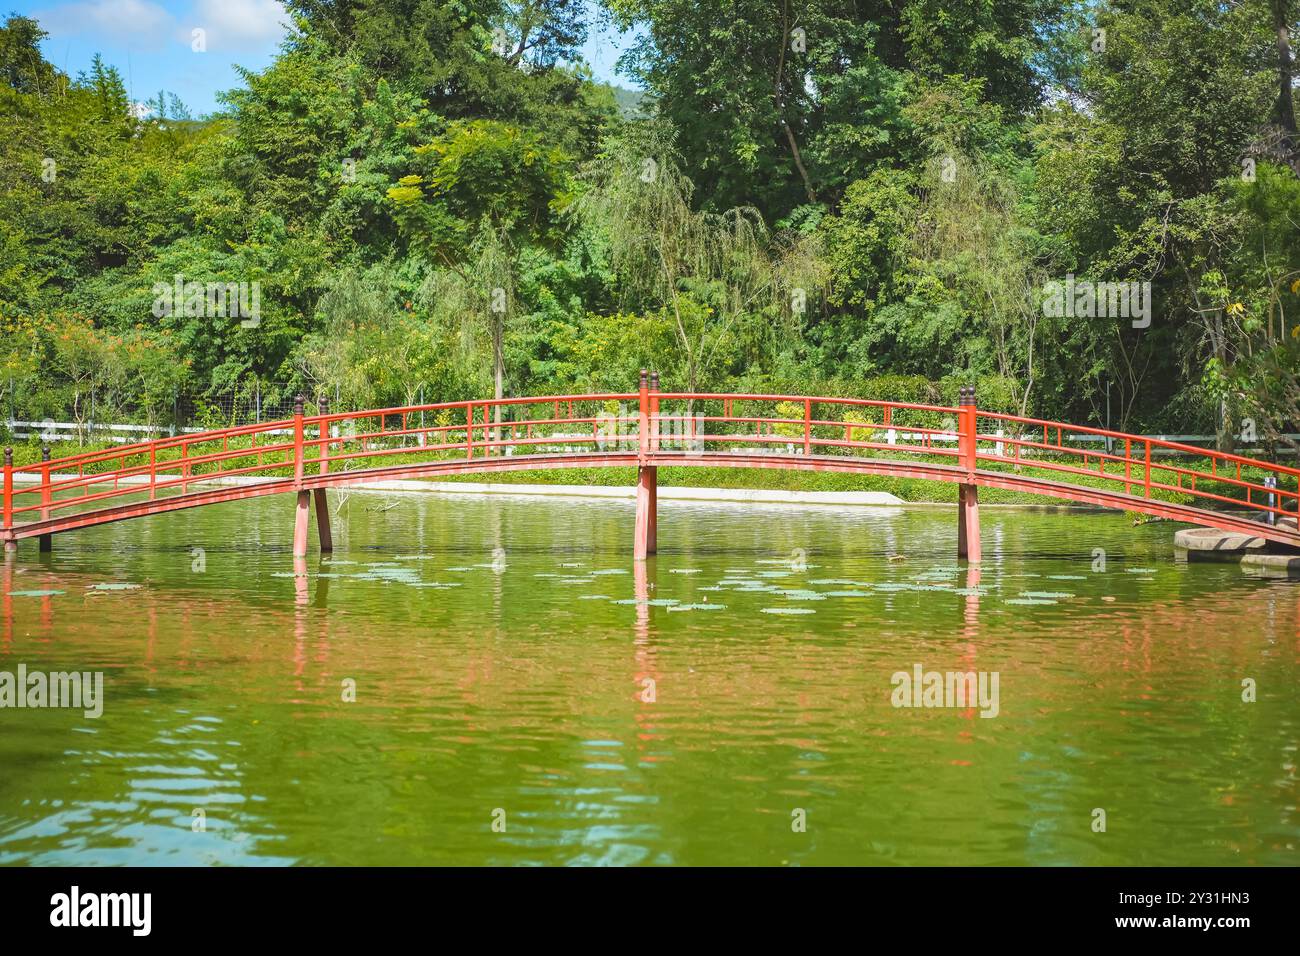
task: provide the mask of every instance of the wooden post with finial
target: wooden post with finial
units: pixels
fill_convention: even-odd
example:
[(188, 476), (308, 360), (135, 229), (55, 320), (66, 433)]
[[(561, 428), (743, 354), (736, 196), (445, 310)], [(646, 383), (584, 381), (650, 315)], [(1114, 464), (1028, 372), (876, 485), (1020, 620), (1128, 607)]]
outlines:
[[(978, 564), (981, 560), (981, 549), (977, 485), (971, 480), (959, 483), (958, 520), (958, 558)], [(959, 463), (966, 470), (968, 479), (973, 479), (977, 463), (976, 403), (974, 386), (963, 386), (960, 390), (960, 421), (958, 425)]]
[(636, 513), (634, 539), (634, 560), (642, 560), (656, 551), (656, 468), (651, 464), (653, 449), (650, 424), (652, 401), (647, 370), (642, 369), (640, 375), (639, 394), (638, 449), (638, 477), (636, 499)]
[[(326, 489), (322, 487), (313, 490), (313, 499), (319, 543), (321, 553), (331, 553), (333, 549), (331, 528)], [(318, 447), (319, 471), (323, 476), (329, 471), (330, 425), (328, 418), (329, 410), (329, 397), (323, 394), (318, 399), (319, 422), (318, 427)]]
[(303, 557), (307, 554), (311, 493), (302, 487), (304, 475), (305, 458), (303, 413), (305, 400), (301, 394), (295, 397), (294, 414), (294, 484), (297, 496), (293, 544), (293, 557)]
[[(13, 450), (11, 446), (4, 449), (3, 466), (3, 526), (6, 532), (11, 532), (13, 527)], [(4, 550), (9, 553), (17, 550), (17, 541), (10, 537), (5, 537)]]

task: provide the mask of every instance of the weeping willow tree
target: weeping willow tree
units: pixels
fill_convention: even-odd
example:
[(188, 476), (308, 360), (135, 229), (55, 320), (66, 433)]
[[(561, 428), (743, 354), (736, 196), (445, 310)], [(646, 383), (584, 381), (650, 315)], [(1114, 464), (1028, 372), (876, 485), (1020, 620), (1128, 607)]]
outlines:
[[(387, 193), (401, 229), (424, 249), (435, 268), (417, 298), (433, 315), (461, 322), (465, 341), (471, 341), (486, 331), (491, 344), (495, 399), (503, 399), (506, 375), (504, 341), (515, 298), (521, 255), (531, 247), (554, 250), (563, 246), (564, 232), (558, 216), (569, 195), (571, 162), (562, 149), (549, 144), (541, 132), (493, 120), (460, 120), (451, 122), (443, 134), (414, 150), (415, 172), (401, 178)], [(494, 406), (496, 421), (500, 421), (501, 405)]]
[(643, 311), (663, 311), (674, 329), (685, 387), (694, 393), (722, 362), (736, 359), (746, 342), (774, 351), (798, 336), (807, 310), (821, 297), (827, 281), (813, 237), (771, 235), (757, 210), (746, 206), (717, 213), (692, 207), (693, 184), (682, 169), (670, 135), (654, 122), (630, 125), (588, 171), (585, 191), (572, 208), (573, 214), (607, 241), (622, 307)]
[(352, 269), (338, 274), (317, 304), (315, 319), (319, 331), (307, 336), (295, 352), (295, 363), (298, 370), (315, 391), (336, 397), (346, 405), (355, 408), (374, 407), (380, 400), (358, 354), (358, 344), (361, 340), (360, 330), (381, 326), (390, 320), (395, 310), (385, 293), (367, 282)]
[[(484, 221), (463, 264), (448, 263), (447, 267), (433, 272), (422, 285), (417, 297), (420, 305), (436, 317), (459, 322), (463, 345), (467, 351), (473, 351), (485, 330), (492, 355), (494, 396), (498, 401), (504, 397), (505, 381), (505, 361), (504, 342), (515, 301), (517, 266), (517, 254), (507, 233)], [(500, 422), (502, 405), (494, 405), (494, 421)]]
[(974, 159), (951, 155), (936, 157), (930, 167), (911, 241), (911, 252), (916, 262), (937, 278), (967, 312), (982, 324), (998, 376), (1020, 383), (1020, 414), (1026, 414), (1036, 375), (1035, 346), (1043, 322), (1042, 289), (1047, 276), (1035, 261), (1033, 246), (1036, 236), (1019, 221), (1021, 200), (1012, 182)]

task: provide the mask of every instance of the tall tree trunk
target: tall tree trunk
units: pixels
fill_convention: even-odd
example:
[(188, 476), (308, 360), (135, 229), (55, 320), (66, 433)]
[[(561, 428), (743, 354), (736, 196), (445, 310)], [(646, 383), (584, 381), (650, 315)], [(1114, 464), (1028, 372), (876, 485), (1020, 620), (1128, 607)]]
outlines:
[[(1221, 398), (1219, 405), (1216, 424), (1216, 446), (1219, 451), (1229, 453), (1235, 450), (1235, 433), (1232, 426), (1234, 417), (1228, 398)], [(1230, 357), (1222, 310), (1215, 310), (1210, 325), (1214, 356), (1225, 375), (1230, 369)]]
[(814, 203), (818, 200), (803, 162), (795, 136), (784, 115), (784, 73), (785, 53), (790, 42), (789, 13), (789, 1), (783, 0), (783, 24), (781, 44), (775, 80), (775, 97), (778, 119), (788, 143), (796, 169), (800, 176), (809, 202)]
[(1295, 135), (1297, 131), (1293, 94), (1293, 68), (1290, 41), (1290, 10), (1293, 0), (1273, 0), (1272, 5), (1274, 24), (1276, 30), (1279, 68), (1279, 94), (1276, 110), (1277, 120), (1280, 126), (1290, 134), (1287, 145), (1290, 150), (1294, 151), (1296, 147)]

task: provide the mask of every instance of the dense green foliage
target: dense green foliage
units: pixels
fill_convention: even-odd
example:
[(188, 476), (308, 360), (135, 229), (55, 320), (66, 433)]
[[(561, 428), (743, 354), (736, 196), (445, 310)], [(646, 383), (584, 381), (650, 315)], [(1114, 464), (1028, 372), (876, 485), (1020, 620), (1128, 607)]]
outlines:
[[(578, 0), (289, 0), (297, 24), (274, 63), (226, 94), (222, 112), (199, 120), (162, 92), (139, 119), (115, 69), (97, 59), (88, 73), (68, 78), (40, 57), (36, 23), (13, 16), (0, 31), (0, 355), (11, 417), (128, 415), (155, 424), (174, 414), (179, 397), (324, 391), (353, 408), (478, 396), (631, 389), (642, 365), (681, 388), (798, 391), (931, 400), (978, 381), (982, 406), (1137, 430), (1218, 431), (1225, 446), (1248, 416), (1266, 438), (1296, 430), (1300, 411), (1300, 184), (1289, 47), (1300, 5), (1291, 0), (902, 0), (876, 4), (822, 0), (609, 0), (603, 14), (643, 30), (622, 67), (646, 91), (635, 113), (576, 61), (593, 10)], [(1042, 290), (1069, 275), (1081, 281), (1151, 283), (1149, 326), (1112, 315), (1047, 314)], [(187, 283), (257, 284), (259, 311), (252, 322), (201, 308), (158, 308), (160, 290)]]

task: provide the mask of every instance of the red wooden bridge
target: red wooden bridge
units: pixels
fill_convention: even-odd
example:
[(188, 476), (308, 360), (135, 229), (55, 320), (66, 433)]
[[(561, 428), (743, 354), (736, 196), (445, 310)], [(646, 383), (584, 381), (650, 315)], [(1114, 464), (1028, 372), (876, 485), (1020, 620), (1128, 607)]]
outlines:
[(295, 556), (307, 553), (310, 505), (314, 498), (320, 548), (332, 550), (326, 490), (390, 479), (595, 467), (636, 467), (638, 477), (634, 554), (640, 559), (656, 550), (656, 490), (658, 466), (762, 468), (843, 472), (945, 481), (959, 485), (958, 555), (979, 561), (978, 487), (1002, 488), (1250, 534), (1300, 548), (1295, 518), (1300, 500), (1299, 469), (1153, 438), (985, 411), (977, 407), (973, 388), (962, 389), (959, 407), (845, 398), (754, 394), (707, 394), (659, 391), (658, 377), (643, 372), (638, 392), (471, 401), (333, 413), (322, 398), (315, 415), (306, 415), (301, 397), (291, 419), (182, 435), (52, 459), (16, 467), (5, 450), (2, 536), (7, 551), (33, 536), (46, 551), (57, 533), (133, 518), (271, 494), (296, 494)]

